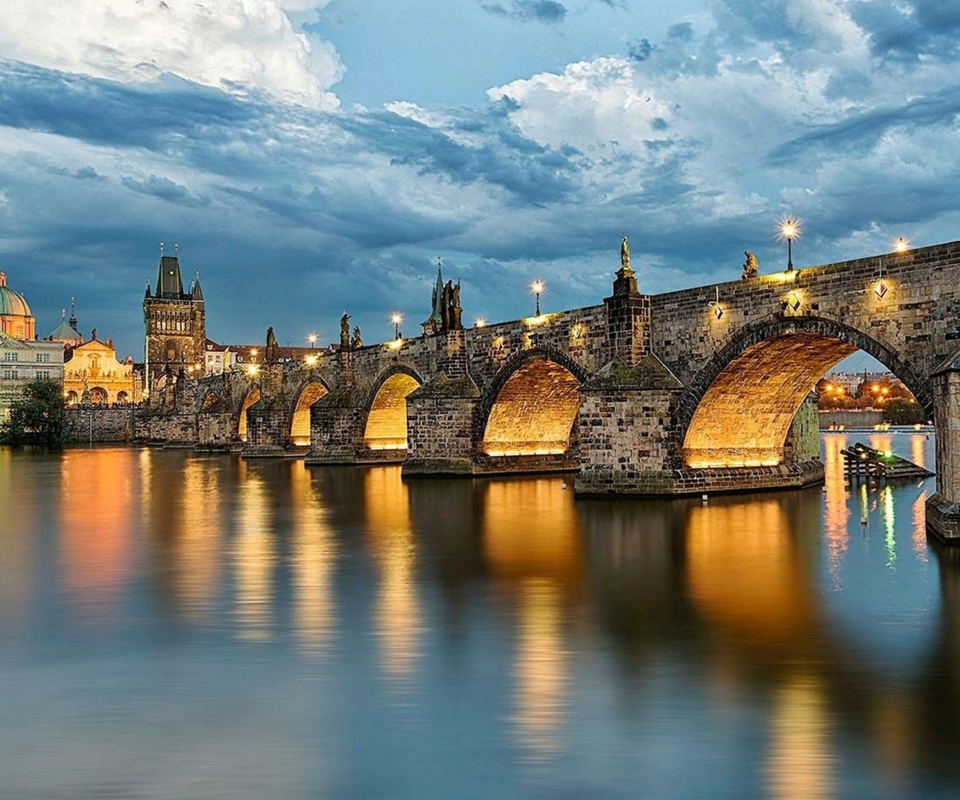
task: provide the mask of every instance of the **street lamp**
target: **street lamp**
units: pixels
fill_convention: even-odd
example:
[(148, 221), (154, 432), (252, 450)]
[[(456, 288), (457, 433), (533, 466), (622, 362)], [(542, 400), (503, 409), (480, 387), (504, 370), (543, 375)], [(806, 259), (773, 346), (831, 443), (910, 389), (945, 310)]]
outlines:
[(536, 298), (536, 310), (535, 317), (541, 317), (540, 304), (540, 296), (544, 289), (544, 282), (540, 280), (536, 280), (531, 284), (531, 288)]
[(395, 327), (395, 339), (399, 340), (401, 337), (399, 326), (402, 320), (402, 315), (398, 312), (394, 312), (391, 316), (391, 320)]
[(894, 244), (895, 252), (900, 253), (906, 252), (909, 248), (909, 241), (902, 236), (898, 237)]
[(780, 229), (780, 236), (788, 242), (788, 260), (787, 271), (793, 271), (792, 254), (792, 242), (794, 238), (799, 238), (800, 232), (799, 221), (788, 218), (781, 222)]
[(310, 333), (306, 338), (310, 345), (311, 349), (313, 349), (318, 338), (317, 333)]

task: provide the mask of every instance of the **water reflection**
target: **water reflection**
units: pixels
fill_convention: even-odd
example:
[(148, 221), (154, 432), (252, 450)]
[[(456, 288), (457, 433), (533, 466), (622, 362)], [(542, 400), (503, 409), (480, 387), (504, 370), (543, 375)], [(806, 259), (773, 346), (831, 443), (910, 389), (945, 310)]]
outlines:
[(273, 535), (275, 506), (268, 501), (266, 485), (260, 474), (259, 465), (252, 467), (242, 461), (240, 476), (244, 491), (239, 495), (236, 513), (236, 534), (229, 546), (234, 575), (236, 602), (234, 613), (241, 637), (252, 640), (264, 640), (272, 637), (273, 598), (273, 573), (276, 558)]
[(131, 527), (137, 496), (137, 452), (129, 449), (107, 449), (94, 451), (74, 450), (63, 455), (60, 476), (60, 494), (65, 501), (60, 505), (61, 531), (59, 542), (63, 586), (73, 600), (85, 608), (82, 620), (89, 624), (116, 625), (117, 606), (125, 583), (133, 570), (134, 544)]
[(374, 467), (363, 472), (364, 504), (371, 551), (380, 572), (379, 590), (376, 601), (376, 631), (381, 649), (381, 670), (396, 691), (405, 692), (411, 689), (420, 654), (419, 641), (423, 630), (422, 615), (414, 569), (416, 561), (416, 548), (411, 527), (409, 497), (406, 486), (400, 481), (397, 467)]
[(334, 533), (328, 521), (328, 512), (324, 509), (310, 472), (299, 462), (294, 462), (290, 471), (292, 511), (294, 610), (294, 622), (296, 634), (305, 651), (321, 654), (328, 652), (336, 628), (336, 604), (333, 579), (338, 553)]
[[(824, 436), (825, 490), (670, 501), (617, 499), (575, 500), (561, 478), (403, 482), (397, 467), (308, 468), (294, 461), (254, 461), (157, 451), (77, 451), (46, 461), (0, 450), (0, 502), (10, 523), (0, 534), (0, 621), (37, 647), (0, 653), (0, 685), (9, 685), (7, 738), (0, 732), (0, 770), (10, 791), (36, 785), (20, 766), (16, 741), (46, 742), (53, 734), (84, 742), (91, 762), (108, 764), (118, 742), (135, 741), (122, 760), (136, 776), (125, 796), (164, 796), (142, 753), (164, 748), (164, 719), (192, 753), (210, 754), (208, 742), (224, 734), (254, 752), (269, 742), (284, 742), (283, 770), (263, 775), (277, 786), (323, 786), (327, 796), (646, 796), (822, 798), (850, 796), (891, 797), (952, 796), (960, 779), (960, 556), (952, 549), (930, 554), (922, 522), (926, 484), (846, 485), (839, 453), (856, 434)], [(74, 698), (69, 686), (90, 683), (100, 679), (113, 714)], [(234, 769), (212, 769), (220, 795), (251, 796)], [(82, 621), (77, 644), (53, 625), (60, 618)], [(890, 447), (910, 456), (916, 439), (886, 432)], [(131, 634), (105, 645), (95, 634), (107, 623)], [(64, 709), (53, 726), (42, 727), (50, 696)], [(47, 761), (50, 770), (70, 776), (63, 749)], [(690, 770), (690, 753), (717, 770)], [(186, 757), (174, 767), (196, 777)]]

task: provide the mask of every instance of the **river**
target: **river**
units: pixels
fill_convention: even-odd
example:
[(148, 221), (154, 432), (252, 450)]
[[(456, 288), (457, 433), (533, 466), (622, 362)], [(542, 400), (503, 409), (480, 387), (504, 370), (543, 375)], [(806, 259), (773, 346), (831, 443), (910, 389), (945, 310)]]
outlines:
[(41, 799), (544, 798), (948, 798), (960, 795), (960, 554), (927, 541), (923, 502), (934, 490), (934, 479), (860, 489), (844, 485), (839, 450), (857, 440), (933, 467), (933, 436), (912, 432), (823, 435), (827, 486), (806, 491), (668, 501), (574, 499), (569, 477), (402, 481), (397, 467), (339, 468), (145, 449), (75, 449), (56, 455), (0, 450), (0, 797)]

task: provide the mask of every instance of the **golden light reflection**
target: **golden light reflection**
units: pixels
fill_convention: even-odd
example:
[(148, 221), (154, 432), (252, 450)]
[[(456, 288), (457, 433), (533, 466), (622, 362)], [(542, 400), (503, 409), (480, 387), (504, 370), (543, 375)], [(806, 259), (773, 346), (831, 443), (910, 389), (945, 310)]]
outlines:
[(0, 447), (0, 518), (4, 523), (0, 528), (0, 619), (20, 617), (25, 611), (30, 591), (32, 565), (34, 560), (33, 544), (36, 533), (36, 514), (38, 506), (34, 501), (32, 485), (18, 485), (15, 492), (13, 486), (14, 461), (11, 450)]
[(511, 481), (491, 481), (483, 486), (483, 532), (484, 552), (492, 570), (498, 577), (510, 580), (533, 578), (548, 578), (557, 585), (573, 591), (580, 585), (583, 566), (579, 517), (576, 511), (573, 494), (554, 479), (527, 479)]
[(399, 468), (393, 467), (375, 467), (364, 471), (364, 500), (371, 550), (381, 572), (380, 589), (376, 603), (376, 631), (380, 645), (382, 671), (397, 692), (409, 691), (420, 656), (420, 639), (423, 633), (422, 616), (415, 575), (416, 549), (410, 517), (409, 490), (402, 482)]
[(775, 499), (746, 502), (715, 502), (690, 509), (687, 532), (687, 572), (691, 595), (700, 611), (715, 621), (765, 645), (789, 646), (800, 645), (816, 626), (816, 600), (791, 532), (792, 528), (786, 509)]
[(926, 468), (926, 459), (925, 436), (920, 434), (912, 434), (910, 437), (910, 451), (911, 453), (910, 460), (914, 463), (921, 467)]
[(885, 546), (887, 557), (887, 567), (890, 569), (895, 569), (897, 560), (895, 530), (895, 514), (893, 492), (892, 488), (888, 485), (880, 489), (880, 501), (882, 504), (884, 516)]
[(236, 536), (230, 547), (230, 554), (233, 564), (236, 596), (235, 615), (240, 638), (255, 640), (270, 639), (273, 601), (273, 572), (276, 559), (272, 534), (272, 505), (266, 495), (266, 487), (262, 479), (248, 467), (243, 487), (238, 499)]
[(324, 652), (328, 650), (336, 626), (336, 600), (333, 584), (333, 576), (337, 558), (336, 542), (325, 511), (313, 486), (311, 473), (301, 462), (291, 464), (293, 515), (293, 546), (294, 624), (296, 637), (304, 649), (311, 652)]
[(841, 566), (849, 544), (849, 532), (850, 510), (848, 502), (850, 496), (847, 489), (844, 471), (844, 462), (841, 451), (849, 446), (847, 435), (831, 434), (824, 437), (825, 505), (824, 534), (827, 545), (827, 563), (834, 589), (838, 590), (842, 589), (842, 573)]
[(767, 782), (771, 797), (786, 800), (825, 800), (836, 796), (833, 774), (837, 761), (831, 746), (831, 730), (822, 681), (813, 675), (796, 675), (789, 679), (777, 692), (773, 714), (770, 751), (766, 771)]
[(915, 501), (912, 508), (912, 517), (913, 529), (912, 540), (913, 548), (920, 562), (926, 564), (928, 560), (929, 545), (927, 540), (926, 521), (926, 501), (929, 494), (925, 489)]
[(221, 489), (221, 463), (213, 460), (191, 459), (184, 465), (182, 482), (183, 494), (178, 498), (165, 497), (162, 501), (178, 503), (182, 515), (175, 530), (169, 531), (169, 547), (172, 565), (172, 589), (185, 615), (195, 621), (207, 621), (214, 604), (221, 579), (222, 528), (220, 522), (224, 510)]
[(566, 716), (566, 700), (569, 680), (562, 626), (561, 601), (559, 589), (549, 581), (532, 579), (523, 582), (519, 598), (519, 627), (516, 660), (514, 665), (515, 689), (515, 711), (511, 719), (527, 758), (532, 761), (544, 761), (556, 756), (562, 748), (560, 736)]
[(74, 600), (91, 606), (93, 610), (105, 616), (114, 610), (132, 570), (133, 545), (131, 538), (134, 520), (138, 517), (136, 499), (137, 451), (119, 448), (106, 450), (70, 450), (63, 454), (60, 471), (62, 506), (60, 553), (64, 587)]

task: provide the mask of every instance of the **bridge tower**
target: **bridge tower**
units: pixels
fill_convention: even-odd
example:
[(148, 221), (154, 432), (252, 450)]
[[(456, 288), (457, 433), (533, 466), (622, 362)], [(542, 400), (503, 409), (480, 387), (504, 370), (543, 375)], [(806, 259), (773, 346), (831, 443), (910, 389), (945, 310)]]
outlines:
[(188, 291), (184, 291), (178, 255), (164, 256), (162, 246), (155, 292), (147, 285), (143, 303), (145, 330), (145, 387), (152, 395), (159, 380), (167, 373), (174, 375), (189, 366), (202, 367), (205, 356), (205, 305), (198, 275)]

